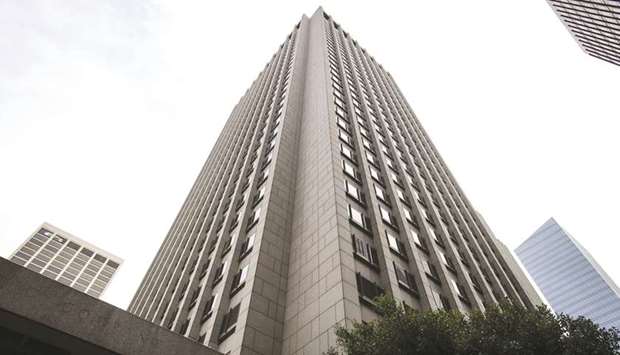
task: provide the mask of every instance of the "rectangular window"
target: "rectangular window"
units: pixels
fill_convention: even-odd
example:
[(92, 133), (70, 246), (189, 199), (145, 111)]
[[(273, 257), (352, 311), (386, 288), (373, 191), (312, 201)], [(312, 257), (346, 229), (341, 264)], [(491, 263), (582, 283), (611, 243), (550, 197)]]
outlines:
[(390, 250), (394, 252), (398, 255), (405, 258), (407, 254), (404, 245), (398, 238), (398, 237), (393, 234), (389, 231), (386, 230), (386, 235), (390, 249)]
[(450, 279), (450, 280), (455, 291), (457, 295), (460, 299), (466, 303), (470, 303), (468, 298), (465, 290), (464, 287), (455, 280), (454, 279)]
[(364, 203), (363, 195), (355, 185), (347, 180), (345, 180), (345, 190), (347, 194), (359, 202)]
[(374, 154), (368, 151), (365, 151), (366, 158), (368, 162), (374, 165), (377, 165), (376, 158), (375, 160)]
[(342, 108), (346, 107), (345, 106), (344, 102), (341, 99), (337, 97), (335, 97), (334, 100), (336, 105)]
[(444, 246), (444, 244), (440, 237), (437, 234), (435, 230), (435, 228), (431, 227), (429, 228), (430, 234), (432, 238), (438, 245), (443, 246)]
[(181, 335), (185, 335), (186, 332), (189, 325), (189, 319), (187, 319), (181, 326), (179, 330), (179, 332)]
[(245, 281), (246, 279), (249, 266), (247, 265), (246, 265), (235, 275), (232, 282), (231, 291), (231, 297), (235, 294), (245, 285)]
[(408, 173), (406, 174), (404, 175), (406, 175), (406, 179), (407, 181), (410, 185), (414, 185), (414, 181), (412, 176)]
[(89, 257), (93, 255), (93, 251), (92, 251), (88, 249), (85, 248), (80, 251), (80, 252), (84, 254)]
[(273, 153), (271, 152), (269, 152), (266, 156), (264, 161), (263, 163), (263, 167), (266, 166), (271, 163), (273, 157)]
[(403, 208), (402, 210), (405, 217), (407, 221), (408, 222), (415, 226), (417, 226), (417, 222), (415, 218), (412, 214), (410, 210), (407, 208)]
[[(334, 91), (334, 96), (335, 96), (343, 101), (344, 97), (341, 92), (337, 91)], [(331, 65), (329, 66), (333, 68), (331, 69), (335, 69), (335, 67)]]
[(247, 230), (251, 229), (252, 227), (258, 223), (260, 216), (261, 209), (259, 208), (255, 209), (250, 217), (250, 221), (249, 219), (248, 224)]
[(344, 160), (343, 161), (343, 170), (345, 174), (349, 175), (349, 176), (357, 181), (359, 181), (359, 177), (357, 172), (353, 165), (348, 162)]
[(222, 341), (235, 332), (236, 324), (239, 315), (240, 305), (238, 303), (235, 307), (231, 308), (229, 312), (223, 317), (222, 324), (220, 330), (219, 339), (220, 343)]
[(378, 260), (378, 256), (376, 250), (370, 242), (364, 241), (361, 237), (357, 237), (354, 235), (352, 235), (352, 242), (355, 256), (360, 259), (364, 262), (375, 268), (379, 268)]
[(340, 129), (339, 128), (338, 134), (339, 138), (343, 141), (350, 145), (352, 145), (353, 144), (351, 139), (350, 137), (344, 130)]
[(227, 240), (225, 240), (225, 242), (223, 251), (222, 256), (224, 256), (231, 248), (233, 243), (237, 237), (236, 231), (235, 233), (231, 234)]
[(396, 226), (395, 220), (394, 219), (390, 211), (382, 206), (380, 206), (380, 213), (382, 218), (384, 222), (392, 226)]
[(457, 272), (456, 271), (455, 267), (451, 259), (447, 256), (446, 256), (444, 252), (439, 250), (438, 252), (441, 260), (445, 265), (447, 269), (453, 272)]
[[(450, 304), (447, 298), (444, 296), (438, 293), (437, 294), (437, 295), (444, 310), (450, 310), (451, 308)], [(436, 292), (435, 290), (434, 292)]]
[(201, 286), (200, 286), (196, 289), (195, 289), (190, 298), (190, 303), (188, 307), (190, 310), (195, 306), (199, 295), (201, 290)]
[(206, 263), (201, 267), (201, 270), (199, 275), (199, 279), (201, 280), (206, 276), (208, 268), (210, 263), (210, 259), (208, 259)]
[(348, 147), (343, 144), (341, 144), (341, 152), (345, 157), (354, 162), (355, 162), (355, 158), (352, 152)]
[(216, 295), (212, 295), (210, 299), (206, 302), (204, 309), (203, 314), (201, 318), (201, 324), (205, 322), (211, 317), (213, 309), (213, 306), (216, 299), (217, 293)]
[(430, 219), (428, 213), (427, 209), (424, 206), (421, 210), (422, 214), (423, 217), (428, 221)]
[(260, 202), (263, 198), (265, 195), (266, 190), (266, 186), (262, 185), (258, 190), (254, 198), (253, 205), (254, 203), (254, 206)]
[(482, 289), (477, 277), (476, 277), (470, 273), (469, 272), (469, 277), (470, 277), (473, 288), (479, 293), (482, 294)]
[(343, 109), (337, 106), (336, 107), (336, 115), (341, 118), (346, 119), (346, 111)]
[(381, 178), (379, 174), (379, 171), (372, 167), (370, 167), (370, 172), (371, 176), (373, 179), (381, 184), (383, 184), (383, 180)]
[(462, 251), (462, 250), (457, 247), (456, 252), (457, 255), (461, 261), (465, 266), (469, 266), (469, 263), (465, 257)]
[(400, 186), (402, 186), (401, 181), (399, 177), (396, 173), (392, 171), (391, 174), (391, 178), (394, 183)]
[(373, 184), (374, 190), (375, 190), (375, 194), (379, 200), (380, 200), (387, 203), (387, 198), (382, 188), (377, 185), (378, 184)]
[(424, 251), (428, 251), (425, 240), (419, 235), (418, 231), (414, 228), (410, 228), (410, 233), (413, 240), (416, 246)]
[(254, 244), (255, 235), (254, 233), (250, 235), (249, 235), (244, 242), (241, 247), (240, 259), (242, 259), (250, 253), (252, 249)]
[(440, 279), (439, 274), (436, 269), (434, 265), (429, 261), (427, 261), (422, 265), (424, 265), (425, 271), (428, 277), (429, 277), (434, 281), (437, 283), (440, 283)]
[(368, 137), (369, 134), (366, 128), (362, 127), (360, 127), (359, 130), (360, 134), (365, 137)]
[(196, 267), (198, 260), (198, 258), (197, 258), (193, 260), (188, 269), (188, 274), (191, 275), (194, 271)]
[(417, 287), (415, 281), (413, 277), (406, 269), (399, 266), (394, 262), (393, 263), (394, 269), (399, 286), (404, 289), (411, 293), (412, 292), (416, 294), (418, 293)]
[(261, 184), (265, 182), (268, 179), (269, 175), (269, 169), (264, 169), (262, 173), (261, 180), (260, 178), (259, 184)]
[(222, 279), (225, 271), (227, 262), (225, 261), (223, 262), (222, 262), (216, 271), (215, 276), (215, 278), (213, 282), (213, 287), (219, 283)]
[(44, 228), (41, 228), (38, 233), (43, 235), (47, 237), (49, 237), (53, 235), (53, 232), (50, 231)]
[(349, 216), (351, 221), (356, 225), (364, 230), (369, 230), (369, 224), (366, 217), (365, 217), (363, 213), (358, 210), (350, 205), (349, 206)]
[(373, 151), (372, 146), (372, 145), (368, 139), (364, 138), (362, 138), (363, 146), (367, 149), (371, 151)]
[(384, 294), (385, 290), (375, 283), (369, 280), (364, 277), (359, 273), (356, 274), (357, 287), (361, 300), (370, 305), (374, 305), (374, 300), (378, 297)]
[(400, 189), (396, 189), (398, 198), (404, 203), (408, 205), (409, 205), (409, 201), (407, 197), (405, 196), (404, 192)]

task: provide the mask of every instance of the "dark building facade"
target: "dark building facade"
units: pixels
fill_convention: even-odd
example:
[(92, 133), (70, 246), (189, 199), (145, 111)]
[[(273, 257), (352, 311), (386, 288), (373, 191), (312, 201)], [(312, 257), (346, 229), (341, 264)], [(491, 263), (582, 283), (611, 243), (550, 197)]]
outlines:
[(128, 309), (132, 313), (226, 353), (237, 354), (319, 354), (335, 344), (334, 326), (377, 318), (373, 304), (373, 297), (387, 293), (410, 307), (421, 309), (449, 308), (467, 312), (485, 307), (505, 298), (530, 307), (538, 301), (530, 299), (508, 265), (396, 85), (391, 75), (329, 16), (320, 9), (311, 18), (303, 17), (234, 109)]
[(620, 0), (546, 0), (583, 50), (592, 56), (616, 65), (620, 65)]
[(560, 313), (564, 313), (574, 316), (584, 316), (606, 328), (615, 327), (620, 329), (620, 289), (587, 251), (567, 232), (552, 218), (551, 218), (536, 231), (516, 249), (516, 253), (554, 311)]

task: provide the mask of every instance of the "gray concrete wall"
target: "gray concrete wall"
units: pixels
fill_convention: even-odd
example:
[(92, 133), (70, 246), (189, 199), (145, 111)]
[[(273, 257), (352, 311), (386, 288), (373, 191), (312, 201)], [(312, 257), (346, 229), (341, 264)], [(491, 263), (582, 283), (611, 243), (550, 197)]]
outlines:
[[(170, 331), (143, 320), (125, 311), (54, 281), (0, 257), (0, 310), (30, 320), (38, 326), (42, 325), (59, 331), (115, 353), (136, 355), (175, 354), (216, 355), (220, 353)], [(1, 324), (6, 328), (11, 328), (11, 324)], [(37, 334), (31, 334), (35, 339)]]

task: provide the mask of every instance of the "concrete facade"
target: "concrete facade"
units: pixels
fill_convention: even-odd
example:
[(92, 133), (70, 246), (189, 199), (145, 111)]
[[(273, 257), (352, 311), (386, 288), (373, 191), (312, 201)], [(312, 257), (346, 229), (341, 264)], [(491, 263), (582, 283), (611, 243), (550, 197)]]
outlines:
[(584, 52), (594, 57), (613, 64), (620, 66), (620, 1), (616, 0), (546, 0)]
[(11, 261), (59, 282), (95, 297), (100, 297), (108, 286), (123, 260), (75, 236), (48, 223), (43, 223), (10, 257)]
[(615, 327), (620, 330), (620, 289), (585, 249), (552, 218), (538, 229), (516, 249), (516, 253), (554, 311), (560, 313), (564, 313), (574, 316), (584, 316), (605, 327)]
[(483, 227), (492, 238), (493, 243), (496, 245), (498, 251), (502, 257), (500, 261), (506, 265), (504, 266), (511, 270), (510, 276), (516, 278), (512, 281), (520, 285), (530, 301), (535, 305), (540, 306), (545, 305), (545, 303), (536, 289), (528, 277), (525, 271), (513, 253), (500, 239), (496, 238), (483, 216), (477, 213)]
[(216, 351), (183, 337), (178, 334), (143, 320), (125, 311), (17, 265), (0, 257), (0, 345), (0, 354), (23, 354), (69, 355), (74, 354), (105, 355), (119, 354), (148, 355), (188, 354), (197, 355), (222, 355)]
[(466, 312), (506, 299), (531, 307), (535, 304), (517, 281), (467, 200), (389, 74), (320, 8), (311, 18), (302, 18), (235, 108), (130, 305), (128, 311), (226, 353), (237, 354), (319, 354), (335, 344), (334, 326), (376, 318), (372, 298), (384, 292), (411, 307), (419, 309), (451, 308)]

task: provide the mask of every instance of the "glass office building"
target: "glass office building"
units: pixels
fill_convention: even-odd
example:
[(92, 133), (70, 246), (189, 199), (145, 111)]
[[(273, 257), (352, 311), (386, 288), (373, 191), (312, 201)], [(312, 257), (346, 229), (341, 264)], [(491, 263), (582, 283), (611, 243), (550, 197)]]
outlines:
[(602, 326), (620, 328), (620, 290), (617, 286), (586, 250), (552, 218), (544, 224), (530, 237), (517, 248), (516, 252), (521, 261), (555, 312), (568, 314), (574, 316), (584, 316), (591, 319)]

